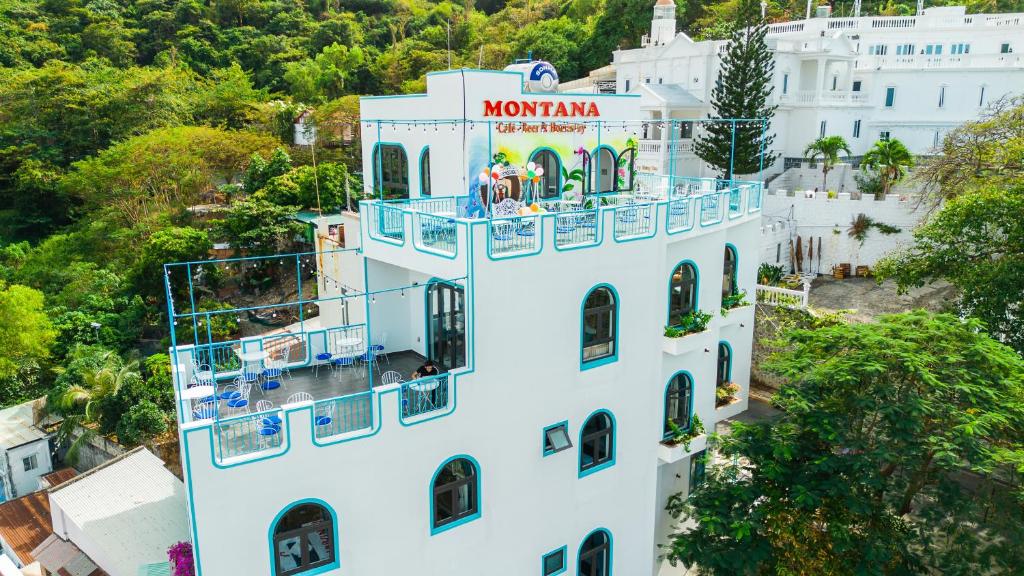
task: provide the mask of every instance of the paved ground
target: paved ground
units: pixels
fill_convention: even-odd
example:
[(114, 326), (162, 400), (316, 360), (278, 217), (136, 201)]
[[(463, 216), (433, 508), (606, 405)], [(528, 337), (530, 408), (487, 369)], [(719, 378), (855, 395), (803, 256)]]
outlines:
[(849, 278), (838, 281), (830, 276), (820, 276), (813, 282), (810, 294), (810, 307), (821, 310), (853, 310), (848, 319), (855, 321), (868, 321), (879, 314), (896, 313), (921, 308), (936, 311), (944, 309), (951, 305), (956, 291), (951, 285), (941, 282), (910, 290), (907, 294), (899, 295), (893, 282), (889, 281), (879, 285), (874, 278)]

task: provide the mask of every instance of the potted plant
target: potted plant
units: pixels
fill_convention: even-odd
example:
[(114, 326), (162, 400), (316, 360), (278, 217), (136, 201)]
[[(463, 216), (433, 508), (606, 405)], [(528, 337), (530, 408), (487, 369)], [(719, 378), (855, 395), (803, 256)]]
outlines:
[(744, 290), (739, 293), (727, 295), (722, 297), (721, 315), (724, 317), (728, 315), (728, 310), (735, 308), (749, 305), (751, 303), (746, 300), (746, 291)]
[(172, 545), (168, 550), (168, 557), (172, 576), (195, 576), (194, 560), (192, 546), (190, 542), (179, 542)]
[(739, 391), (739, 387), (737, 384), (730, 382), (726, 382), (716, 388), (715, 394), (716, 396), (716, 408), (720, 408), (729, 404), (730, 404), (736, 400), (736, 395)]
[(705, 432), (702, 422), (698, 415), (694, 413), (689, 429), (684, 430), (672, 420), (668, 420), (669, 434), (662, 442), (665, 446), (677, 446), (681, 444), (685, 452), (690, 452), (690, 442)]

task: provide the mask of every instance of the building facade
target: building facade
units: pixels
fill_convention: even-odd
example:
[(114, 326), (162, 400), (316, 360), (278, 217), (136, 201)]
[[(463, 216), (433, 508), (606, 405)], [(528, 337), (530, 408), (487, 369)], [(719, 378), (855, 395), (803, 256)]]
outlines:
[(0, 502), (18, 497), (38, 490), (40, 486), (40, 478), (53, 471), (49, 436), (39, 426), (43, 400), (39, 399), (0, 410)]
[[(650, 575), (676, 573), (657, 559), (674, 523), (663, 510), (670, 494), (686, 493), (702, 474), (707, 429), (747, 409), (754, 299), (760, 230), (761, 183), (640, 174), (635, 162), (639, 96), (535, 92), (529, 72), (459, 70), (428, 75), (426, 94), (364, 98), (361, 104), (366, 191), (358, 213), (344, 213), (343, 247), (307, 255), (274, 256), (280, 271), (297, 271), (315, 259), (316, 317), (306, 317), (310, 302), (283, 301), (278, 309), (296, 308), (300, 320), (287, 331), (232, 341), (176, 341), (171, 351), (175, 365), (183, 466), (198, 574), (465, 575)], [(193, 263), (167, 265), (171, 317), (201, 334), (209, 313), (196, 309), (180, 286), (194, 284)], [(262, 266), (245, 259), (243, 270)]]
[[(775, 57), (773, 100), (779, 106), (770, 128), (777, 135), (773, 149), (782, 156), (767, 172), (778, 172), (798, 163), (807, 145), (820, 136), (841, 135), (850, 145), (854, 157), (862, 155), (879, 139), (898, 138), (916, 155), (928, 154), (951, 128), (977, 118), (989, 105), (1003, 96), (1020, 94), (1024, 85), (1024, 14), (969, 15), (963, 6), (927, 8), (918, 16), (825, 17), (771, 24), (766, 40)], [(642, 106), (651, 118), (679, 121), (644, 136), (640, 146), (640, 160), (658, 173), (673, 162), (679, 174), (709, 174), (713, 172), (694, 156), (692, 143), (701, 126), (687, 121), (711, 113), (711, 95), (727, 41), (695, 41), (675, 29), (675, 7), (670, 0), (657, 0), (650, 33), (639, 48), (614, 52), (615, 88), (617, 93), (642, 95)], [(568, 89), (578, 91), (608, 90), (607, 81), (588, 79), (568, 83)]]

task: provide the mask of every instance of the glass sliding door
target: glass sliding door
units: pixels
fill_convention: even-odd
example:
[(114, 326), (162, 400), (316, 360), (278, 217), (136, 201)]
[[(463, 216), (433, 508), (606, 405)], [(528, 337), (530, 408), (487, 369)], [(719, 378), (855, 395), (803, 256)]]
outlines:
[(465, 329), (465, 300), (463, 287), (441, 282), (430, 284), (427, 293), (428, 335), (428, 356), (439, 368), (442, 373), (465, 365), (466, 344)]

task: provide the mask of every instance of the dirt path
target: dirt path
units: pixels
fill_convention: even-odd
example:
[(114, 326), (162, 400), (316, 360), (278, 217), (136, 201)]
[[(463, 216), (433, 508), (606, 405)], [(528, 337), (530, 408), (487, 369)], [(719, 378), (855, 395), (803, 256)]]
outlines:
[(912, 289), (906, 294), (898, 295), (893, 281), (887, 281), (880, 285), (872, 278), (849, 278), (839, 281), (829, 276), (820, 276), (812, 284), (809, 303), (812, 308), (831, 311), (844, 310), (854, 310), (848, 318), (853, 321), (869, 321), (880, 314), (895, 313), (921, 308), (933, 311), (940, 311), (948, 308), (952, 305), (956, 292), (955, 288), (945, 282), (938, 282), (919, 288)]

